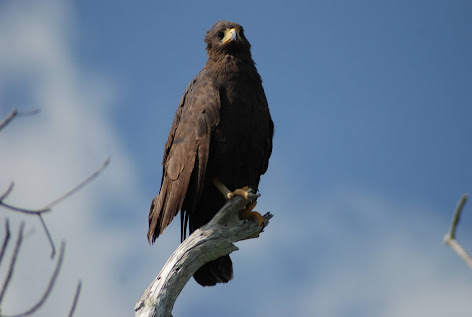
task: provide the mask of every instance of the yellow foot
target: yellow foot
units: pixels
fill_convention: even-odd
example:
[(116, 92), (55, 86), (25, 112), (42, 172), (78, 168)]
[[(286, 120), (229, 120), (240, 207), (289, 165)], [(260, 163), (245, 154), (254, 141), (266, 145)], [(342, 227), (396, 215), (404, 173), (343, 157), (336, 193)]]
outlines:
[(255, 219), (258, 221), (258, 225), (262, 227), (263, 225), (264, 227), (264, 219), (260, 213), (256, 211), (253, 211), (253, 210), (257, 203), (257, 201), (253, 201), (247, 205), (245, 209), (241, 210), (239, 213), (239, 218), (242, 219)]
[[(247, 186), (236, 190), (232, 192), (222, 183), (216, 178), (213, 178), (213, 183), (224, 196), (227, 200), (231, 200), (236, 196), (240, 196), (246, 199), (246, 200), (250, 200), (249, 196), (249, 192), (250, 188)], [(258, 221), (258, 225), (264, 227), (264, 219), (261, 214), (256, 211), (252, 211), (258, 202), (255, 200), (249, 203), (245, 208), (239, 212), (239, 219), (255, 219)]]
[(245, 187), (237, 189), (236, 190), (232, 192), (228, 192), (226, 195), (227, 199), (230, 200), (234, 198), (235, 196), (239, 196), (243, 197), (247, 200), (249, 200), (249, 192), (248, 192), (250, 188), (247, 186), (245, 186)]

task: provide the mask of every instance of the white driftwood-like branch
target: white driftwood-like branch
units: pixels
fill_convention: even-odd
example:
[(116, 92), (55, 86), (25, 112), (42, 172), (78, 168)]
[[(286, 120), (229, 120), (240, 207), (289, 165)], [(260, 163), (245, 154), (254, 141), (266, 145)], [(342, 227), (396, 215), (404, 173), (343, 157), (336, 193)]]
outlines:
[[(238, 249), (233, 243), (242, 240), (258, 237), (262, 229), (255, 220), (244, 221), (239, 219), (238, 213), (248, 203), (244, 198), (237, 196), (225, 204), (209, 223), (201, 227), (194, 232), (174, 251), (158, 275), (145, 291), (135, 306), (135, 317), (170, 317), (175, 301), (188, 281), (201, 266), (210, 261), (229, 254)], [(273, 216), (268, 212), (264, 217), (266, 227)], [(258, 195), (250, 194), (251, 199), (256, 199)]]
[(464, 194), (460, 199), (454, 213), (449, 232), (444, 236), (444, 242), (452, 248), (466, 263), (472, 270), (472, 259), (470, 256), (458, 242), (455, 237), (456, 228), (458, 224), (462, 210), (469, 195)]

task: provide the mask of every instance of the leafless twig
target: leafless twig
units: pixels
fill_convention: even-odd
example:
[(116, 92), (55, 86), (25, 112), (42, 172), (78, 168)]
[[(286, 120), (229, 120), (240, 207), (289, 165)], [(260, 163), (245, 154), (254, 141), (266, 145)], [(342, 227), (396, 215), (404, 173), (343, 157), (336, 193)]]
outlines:
[(55, 255), (56, 251), (54, 243), (52, 237), (50, 233), (43, 217), (41, 213), (37, 214), (37, 215), (39, 219), (45, 233), (51, 246), (51, 256), (50, 254), (51, 259), (53, 259)]
[(20, 116), (25, 116), (34, 115), (40, 112), (39, 109), (23, 112), (19, 112), (16, 108), (14, 108), (0, 124), (0, 131), (8, 125), (15, 117)]
[[(1, 199), (0, 200), (0, 205), (8, 209), (28, 214), (40, 214), (48, 212), (56, 205), (68, 198), (80, 190), (85, 186), (92, 181), (108, 166), (110, 162), (110, 158), (107, 158), (98, 169), (89, 176), (83, 181), (67, 192), (58, 198), (49, 203), (43, 207), (38, 209), (30, 209), (19, 207), (14, 206), (6, 203)], [(2, 199), (5, 194), (0, 197)]]
[[(0, 206), (10, 210), (32, 215), (38, 216), (52, 248), (51, 259), (55, 254), (55, 248), (54, 243), (44, 220), (42, 214), (49, 211), (58, 204), (82, 189), (97, 177), (110, 164), (110, 158), (107, 158), (101, 166), (93, 173), (83, 181), (66, 193), (46, 205), (42, 208), (33, 210), (14, 206), (4, 202), (12, 191), (14, 186), (12, 181), (6, 191), (0, 194)], [(65, 244), (62, 240), (58, 260), (54, 271), (50, 279), (47, 287), (39, 301), (26, 311), (20, 314), (12, 315), (2, 315), (0, 310), (0, 317), (19, 317), (28, 316), (34, 313), (44, 304), (51, 292), (57, 278), (62, 265), (65, 249)], [(0, 304), (1, 304), (13, 274), (14, 269), (19, 251), (23, 239), (24, 223), (22, 221), (18, 234), (16, 245), (10, 263), (9, 269), (0, 293)], [(17, 109), (13, 109), (4, 120), (0, 122), (0, 131), (4, 129), (15, 117), (33, 115), (39, 113), (39, 110), (35, 110), (23, 112), (19, 112)], [(6, 232), (0, 252), (0, 264), (6, 251), (10, 237), (10, 229), (8, 219), (5, 221)], [(69, 317), (73, 316), (80, 295), (82, 282), (79, 281), (69, 313)]]
[(0, 305), (2, 301), (7, 289), (10, 282), (11, 278), (13, 275), (14, 268), (16, 264), (16, 261), (23, 238), (24, 224), (24, 222), (21, 222), (19, 230), (15, 247), (13, 255), (11, 259), (7, 275), (3, 284), (2, 288), (0, 292)]
[(0, 206), (10, 210), (19, 212), (38, 216), (50, 243), (52, 249), (51, 258), (53, 258), (55, 254), (55, 247), (52, 239), (48, 229), (42, 216), (42, 214), (50, 211), (53, 207), (71, 196), (80, 190), (92, 181), (103, 172), (104, 169), (108, 166), (110, 162), (110, 158), (107, 158), (98, 169), (89, 176), (83, 181), (67, 192), (58, 198), (49, 203), (43, 207), (39, 209), (34, 210), (21, 207), (17, 207), (4, 202), (4, 199), (9, 195), (13, 188), (13, 183), (11, 183), (9, 187), (5, 193), (0, 196)]
[(7, 248), (10, 237), (10, 231), (9, 222), (8, 218), (6, 219), (5, 220), (5, 236), (0, 253), (0, 265)]
[(79, 296), (80, 295), (82, 282), (80, 280), (77, 286), (73, 302), (68, 316), (71, 317), (73, 316)]
[(22, 313), (13, 315), (0, 315), (0, 317), (23, 317), (28, 316), (32, 314), (43, 305), (52, 290), (52, 289), (59, 274), (62, 265), (65, 249), (65, 242), (63, 241), (62, 240), (59, 255), (55, 269), (49, 281), (49, 283), (45, 291), (39, 301), (26, 311)]
[(449, 231), (444, 238), (444, 242), (452, 248), (466, 263), (472, 270), (472, 259), (470, 256), (457, 241), (455, 237), (456, 229), (457, 225), (458, 225), (461, 213), (469, 195), (465, 194), (460, 198), (457, 206), (455, 211), (453, 217)]
[(11, 192), (13, 188), (14, 184), (15, 183), (11, 182), (8, 188), (0, 197), (0, 202), (4, 200)]

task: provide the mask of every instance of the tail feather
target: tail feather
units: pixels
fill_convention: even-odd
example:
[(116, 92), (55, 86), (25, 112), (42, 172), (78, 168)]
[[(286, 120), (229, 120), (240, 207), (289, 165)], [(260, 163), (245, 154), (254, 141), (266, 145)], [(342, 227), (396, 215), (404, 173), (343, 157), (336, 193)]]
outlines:
[(232, 262), (230, 256), (226, 255), (215, 260), (209, 262), (204, 265), (199, 269), (198, 269), (194, 275), (194, 279), (202, 286), (213, 286), (219, 283), (226, 283), (230, 281), (233, 277), (233, 273)]
[(153, 200), (150, 208), (149, 217), (149, 228), (147, 237), (150, 244), (152, 244), (164, 230), (172, 221), (181, 208), (183, 203), (188, 186), (188, 177), (183, 177), (173, 180), (168, 177), (164, 177), (162, 181), (160, 192)]

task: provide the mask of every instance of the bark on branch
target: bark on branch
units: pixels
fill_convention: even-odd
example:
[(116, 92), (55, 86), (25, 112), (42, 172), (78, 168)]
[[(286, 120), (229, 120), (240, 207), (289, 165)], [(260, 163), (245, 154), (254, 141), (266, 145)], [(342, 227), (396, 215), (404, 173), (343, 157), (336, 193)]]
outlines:
[(466, 262), (470, 269), (472, 269), (472, 259), (468, 253), (464, 249), (455, 238), (456, 232), (456, 228), (459, 222), (460, 216), (468, 196), (466, 193), (460, 199), (457, 206), (455, 211), (453, 217), (449, 231), (444, 238), (444, 242), (452, 248), (456, 253), (458, 255)]
[[(233, 243), (242, 240), (253, 238), (257, 238), (262, 230), (255, 221), (243, 221), (239, 219), (238, 213), (248, 203), (245, 199), (238, 196), (226, 203), (209, 223), (196, 230), (175, 250), (166, 263), (159, 274), (148, 287), (135, 306), (135, 317), (170, 317), (176, 299), (185, 285), (194, 273), (204, 264), (219, 257), (229, 254), (238, 249)], [(266, 228), (272, 215), (268, 213), (263, 216)], [(256, 199), (257, 195), (251, 193), (251, 199)]]

